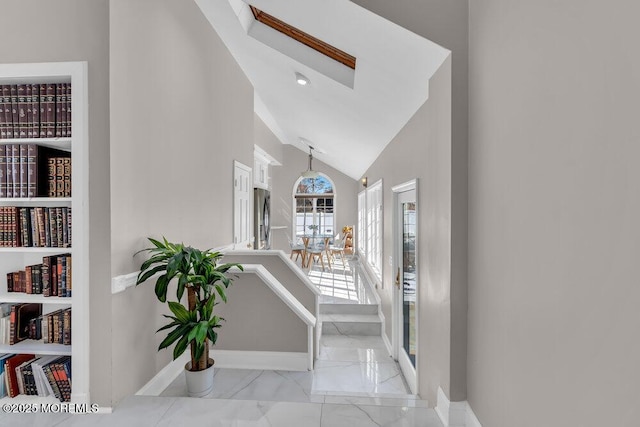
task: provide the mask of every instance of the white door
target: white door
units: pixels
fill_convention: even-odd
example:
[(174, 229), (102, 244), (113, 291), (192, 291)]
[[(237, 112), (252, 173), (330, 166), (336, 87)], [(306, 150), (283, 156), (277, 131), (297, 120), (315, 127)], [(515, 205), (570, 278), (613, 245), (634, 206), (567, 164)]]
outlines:
[(245, 249), (253, 247), (253, 233), (252, 229), (253, 225), (252, 215), (253, 191), (252, 168), (234, 160), (234, 249)]
[(412, 393), (417, 394), (418, 330), (418, 291), (417, 250), (418, 244), (416, 182), (415, 180), (393, 188), (394, 194), (394, 241), (396, 250), (395, 263), (394, 312), (394, 352)]

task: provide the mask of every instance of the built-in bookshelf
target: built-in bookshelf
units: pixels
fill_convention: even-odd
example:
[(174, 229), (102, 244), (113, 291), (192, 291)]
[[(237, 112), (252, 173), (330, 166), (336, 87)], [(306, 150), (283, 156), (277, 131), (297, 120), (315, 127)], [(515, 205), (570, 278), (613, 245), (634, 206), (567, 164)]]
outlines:
[[(0, 341), (0, 364), (8, 360), (3, 354), (32, 355), (37, 359), (21, 363), (24, 379), (20, 389), (26, 393), (13, 397), (0, 398), (0, 402), (51, 402), (55, 396), (34, 395), (35, 391), (46, 390), (44, 381), (48, 372), (52, 382), (60, 381), (58, 391), (63, 400), (75, 403), (89, 403), (89, 344), (88, 191), (87, 64), (83, 62), (61, 62), (57, 63), (0, 64), (0, 185), (4, 185), (0, 200), (0, 304), (6, 310), (26, 313), (19, 338), (14, 334), (12, 344)], [(54, 269), (62, 275), (53, 279)], [(52, 293), (53, 280), (58, 288)], [(9, 182), (13, 191), (7, 192)], [(19, 112), (13, 111), (14, 103)]]

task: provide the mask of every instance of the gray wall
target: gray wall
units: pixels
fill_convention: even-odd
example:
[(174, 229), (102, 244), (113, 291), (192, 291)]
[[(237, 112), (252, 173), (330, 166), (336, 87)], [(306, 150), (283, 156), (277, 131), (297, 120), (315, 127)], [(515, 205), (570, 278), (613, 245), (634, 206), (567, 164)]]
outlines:
[(452, 133), (451, 148), (452, 152), (451, 203), (452, 218), (451, 255), (451, 334), (451, 365), (456, 367), (451, 372), (451, 394), (445, 390), (451, 401), (464, 400), (466, 396), (467, 312), (467, 180), (468, 152), (468, 54), (469, 50), (468, 27), (468, 0), (353, 0), (359, 5), (452, 51)]
[(218, 331), (219, 336), (215, 348), (223, 350), (255, 351), (298, 352), (308, 352), (307, 326), (257, 275), (249, 273), (240, 273), (231, 286), (227, 291), (228, 303), (216, 305), (216, 313), (225, 319)]
[(640, 200), (640, 129), (638, 125), (640, 90), (640, 53), (638, 49), (640, 5), (634, 1), (541, 1), (486, 0), (470, 2), (470, 40), (469, 299), (469, 350), (468, 401), (484, 427), (582, 426), (637, 426), (640, 415), (639, 373), (640, 345), (636, 338), (640, 329), (638, 271)]
[(233, 251), (229, 251), (224, 257), (223, 261), (226, 263), (253, 264), (261, 264), (311, 313), (316, 317), (316, 294), (303, 283), (291, 268), (277, 255), (239, 255)]
[(109, 261), (110, 237), (108, 228), (110, 211), (109, 202), (109, 19), (107, 0), (60, 0), (53, 2), (30, 0), (3, 0), (1, 5), (3, 41), (0, 45), (0, 61), (4, 63), (76, 61), (88, 61), (89, 135), (89, 186), (90, 234), (89, 251), (90, 267), (90, 308), (91, 360), (90, 383), (91, 402), (108, 407), (111, 401), (111, 375), (110, 352), (111, 340), (110, 315), (110, 265)]
[[(194, 2), (178, 0), (112, 0), (110, 9), (111, 27), (111, 178), (113, 211), (111, 220), (112, 258), (111, 273), (115, 276), (138, 270), (141, 259), (132, 255), (147, 244), (144, 238), (162, 236), (197, 247), (214, 247), (232, 243), (232, 176), (234, 158), (252, 167), (254, 133), (253, 88)], [(114, 331), (113, 370), (119, 373), (113, 380), (114, 401), (134, 392), (171, 360), (171, 351), (155, 352), (162, 334), (155, 335), (155, 331), (164, 319), (160, 315), (164, 307), (154, 298), (152, 282), (113, 296), (112, 318)]]
[(415, 178), (419, 179), (418, 204), (418, 252), (419, 322), (418, 342), (419, 374), (419, 392), (422, 398), (435, 402), (438, 385), (449, 395), (452, 388), (451, 373), (458, 366), (451, 366), (451, 325), (452, 309), (451, 286), (451, 64), (449, 57), (430, 80), (430, 97), (366, 172), (371, 183), (383, 177), (384, 219), (383, 276), (384, 288), (378, 289), (386, 322), (386, 334), (391, 340), (393, 274), (387, 261), (389, 256), (394, 256), (393, 232), (393, 194), (391, 188)]
[[(283, 145), (283, 167), (272, 168), (271, 221), (271, 226), (287, 226), (287, 229), (272, 230), (272, 249), (280, 249), (288, 253), (290, 249), (286, 235), (293, 236), (292, 226), (293, 202), (293, 188), (302, 171), (307, 170), (308, 160), (308, 154), (290, 145)], [(326, 174), (335, 183), (336, 198), (335, 202), (336, 210), (336, 234), (346, 225), (355, 225), (357, 217), (357, 199), (356, 195), (359, 190), (359, 182), (314, 158), (313, 163), (313, 169)]]
[(254, 113), (254, 142), (276, 160), (281, 163), (283, 162), (283, 145), (280, 141), (271, 131), (258, 115)]

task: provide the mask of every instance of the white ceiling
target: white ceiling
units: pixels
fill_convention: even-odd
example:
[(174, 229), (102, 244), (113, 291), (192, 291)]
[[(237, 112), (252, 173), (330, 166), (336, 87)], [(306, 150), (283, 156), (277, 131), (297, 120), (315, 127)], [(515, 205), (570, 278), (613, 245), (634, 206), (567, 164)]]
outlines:
[[(248, 77), (255, 89), (255, 111), (283, 143), (292, 144), (308, 153), (308, 148), (299, 139), (303, 138), (321, 150), (315, 157), (355, 179), (360, 178), (388, 144), (427, 99), (429, 79), (449, 55), (449, 51), (347, 0), (249, 0), (250, 4), (279, 19), (340, 49), (357, 58), (353, 88), (349, 87), (348, 69), (254, 20), (247, 4), (240, 0), (195, 0), (198, 5)], [(303, 73), (312, 82), (306, 86), (297, 85), (294, 72)], [(334, 72), (342, 76), (329, 77)]]

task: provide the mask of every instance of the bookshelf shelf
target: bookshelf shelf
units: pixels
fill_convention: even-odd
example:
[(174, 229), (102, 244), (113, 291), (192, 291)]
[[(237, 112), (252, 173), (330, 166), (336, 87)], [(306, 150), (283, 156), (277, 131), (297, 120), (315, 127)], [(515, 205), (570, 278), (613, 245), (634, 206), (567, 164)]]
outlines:
[(46, 397), (32, 396), (23, 395), (19, 395), (13, 398), (6, 397), (0, 399), (0, 405), (9, 403), (12, 404), (55, 404), (60, 402), (57, 399), (51, 396)]
[(46, 254), (71, 253), (73, 252), (71, 247), (66, 248), (46, 247), (0, 247), (0, 253), (23, 253)]
[(47, 304), (66, 305), (70, 306), (72, 303), (72, 297), (45, 297), (41, 295), (36, 295), (17, 292), (9, 292), (7, 293), (0, 293), (0, 301), (7, 303), (34, 303)]
[[(89, 197), (88, 178), (88, 84), (87, 62), (55, 62), (48, 63), (0, 64), (0, 85), (26, 85), (26, 111), (29, 106), (29, 84), (34, 91), (36, 84), (64, 84), (72, 86), (70, 103), (66, 104), (72, 116), (54, 125), (67, 126), (68, 137), (42, 138), (11, 138), (0, 139), (0, 145), (21, 145), (30, 144), (67, 151), (70, 155), (72, 197), (0, 198), (0, 207), (37, 208), (70, 208), (73, 212), (71, 247), (0, 247), (0, 303), (16, 304), (25, 303), (42, 304), (43, 314), (72, 306), (71, 325), (71, 341), (74, 345), (46, 344), (41, 341), (26, 340), (13, 345), (0, 345), (0, 353), (17, 354), (34, 354), (40, 356), (71, 356), (72, 387), (70, 395), (72, 403), (89, 404), (89, 374), (90, 370), (89, 349), (89, 218), (88, 201)], [(72, 298), (53, 297), (15, 292), (6, 292), (6, 283), (4, 277), (8, 273), (25, 270), (28, 266), (41, 263), (43, 256), (71, 253), (73, 258), (71, 270), (74, 285)], [(54, 396), (44, 397), (19, 395), (12, 398), (0, 398), (1, 403), (28, 403), (59, 402)], [(61, 85), (63, 94), (66, 86)], [(64, 112), (64, 104), (60, 104)]]
[(30, 198), (0, 198), (0, 204), (23, 205), (37, 205), (50, 206), (54, 204), (57, 205), (68, 205), (72, 202), (72, 198), (68, 197), (34, 197)]
[(8, 139), (0, 139), (0, 144), (35, 144), (51, 148), (54, 148), (67, 151), (71, 151), (72, 138), (22, 138), (18, 139), (14, 138)]
[(0, 345), (0, 353), (22, 353), (42, 355), (72, 355), (72, 346), (59, 344), (46, 344), (41, 341), (25, 340), (13, 345), (6, 345), (4, 344)]

